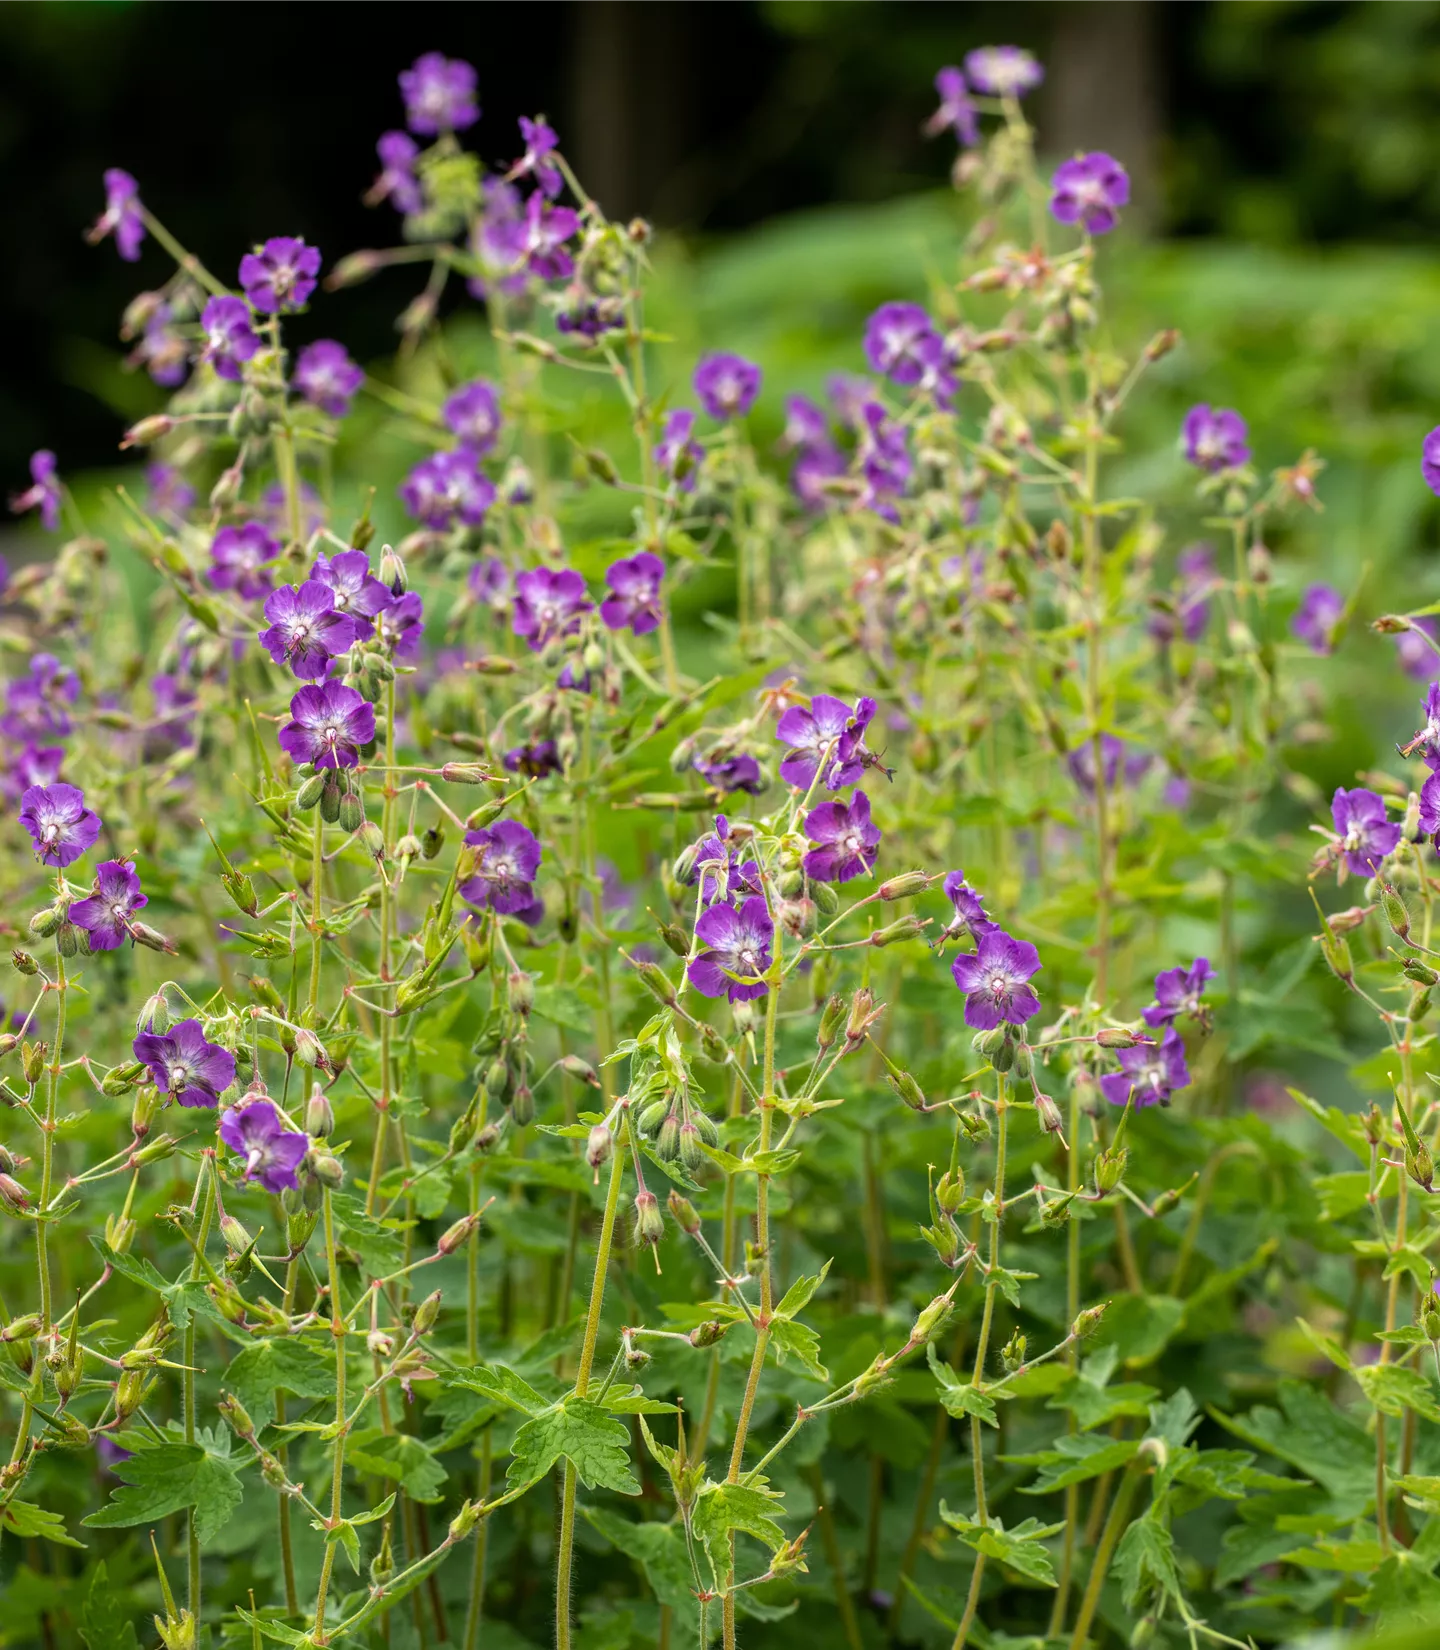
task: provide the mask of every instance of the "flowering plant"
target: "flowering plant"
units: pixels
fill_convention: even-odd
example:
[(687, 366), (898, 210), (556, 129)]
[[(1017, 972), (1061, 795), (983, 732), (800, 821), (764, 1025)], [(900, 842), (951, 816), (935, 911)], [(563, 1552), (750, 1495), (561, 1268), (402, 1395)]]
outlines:
[[(645, 319), (650, 229), (609, 222), (543, 119), (521, 121), (519, 158), (488, 172), (460, 138), (481, 119), (475, 69), (430, 52), (399, 76), (408, 130), (383, 133), (370, 201), (400, 214), (400, 245), (342, 257), (281, 234), (240, 255), (229, 284), (173, 239), (130, 174), (111, 170), (95, 238), (175, 267), (126, 317), (168, 402), (123, 440), (148, 450), (145, 496), (119, 488), (102, 538), (41, 451), (15, 504), (68, 538), (9, 584), (33, 645), (0, 717), (11, 820), (7, 891), (36, 907), (11, 957), (23, 993), (0, 1040), (3, 1406), (13, 1437), (0, 1480), (0, 1539), (39, 1596), (43, 1548), (84, 1585), (36, 1610), (49, 1639), (124, 1647), (144, 1610), (168, 1650), (210, 1642), (617, 1645), (791, 1640), (798, 1623), (833, 1642), (1233, 1644), (1286, 1637), (1297, 1580), (1336, 1618), (1393, 1620), (1435, 1606), (1437, 1480), (1428, 1474), (1440, 1321), (1427, 1254), (1435, 1166), (1431, 840), (1440, 826), (1440, 683), (1396, 773), (1338, 789), (1311, 873), (1365, 890), (1274, 963), (1255, 941), (1255, 913), (1321, 798), (1296, 761), (1318, 713), (1306, 667), (1341, 644), (1357, 599), (1322, 585), (1291, 601), (1269, 543), (1317, 500), (1315, 455), (1262, 476), (1241, 413), (1197, 403), (1174, 434), (1195, 493), (1171, 512), (1108, 485), (1132, 405), (1179, 340), (1110, 337), (1098, 278), (1130, 199), (1123, 159), (1092, 151), (1041, 175), (1022, 101), (1043, 76), (1027, 52), (996, 46), (940, 71), (930, 131), (958, 141), (955, 182), (986, 205), (926, 306), (898, 296), (856, 330), (851, 375), (788, 396), (778, 448), (762, 436), (776, 392), (763, 367), (714, 338), (685, 380)], [(1362, 1167), (1338, 1170), (1243, 1103), (1256, 1050), (1334, 1046), (1314, 997), (1322, 957), (1336, 1002), (1378, 1014), (1390, 1108), (1356, 1116), (1293, 1093)], [(426, 265), (394, 367), (363, 369), (334, 338), (292, 347), (289, 319), (350, 283)], [(438, 315), (452, 279), (488, 320), (492, 377), (458, 366)], [(346, 424), (382, 413), (413, 459), (390, 497)], [(608, 395), (627, 439), (594, 445), (562, 385)], [(1238, 1330), (1312, 1315), (1264, 1362)], [(1330, 1390), (1302, 1381), (1304, 1344), (1336, 1368)], [(1422, 611), (1379, 626), (1436, 650)]]

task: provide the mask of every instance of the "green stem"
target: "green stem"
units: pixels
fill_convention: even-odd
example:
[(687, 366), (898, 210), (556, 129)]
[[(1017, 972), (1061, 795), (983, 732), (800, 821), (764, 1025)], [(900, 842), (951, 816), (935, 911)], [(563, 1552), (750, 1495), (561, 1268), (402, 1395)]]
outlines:
[(1084, 1650), (1088, 1632), (1096, 1611), (1104, 1582), (1116, 1544), (1127, 1520), (1129, 1509), (1143, 1469), (1141, 1459), (1137, 1457), (1127, 1468), (1106, 1522), (1093, 1560), (1089, 1581), (1083, 1597), (1070, 1643), (1070, 1650)]
[[(380, 1047), (380, 1093), (375, 1105), (375, 1129), (366, 1199), (366, 1214), (374, 1215), (384, 1163), (389, 1109), (391, 1101), (392, 1065), (391, 1050), (392, 1020), (387, 1012), (379, 1015)], [(389, 986), (391, 943), (393, 920), (393, 894), (387, 874), (381, 880), (380, 903), (380, 923), (381, 929), (379, 969), (382, 990)], [(386, 773), (382, 806), (382, 832), (387, 865), (393, 841), (395, 792), (392, 771)], [(385, 713), (385, 758), (387, 770), (393, 770), (395, 763), (395, 685), (393, 679), (387, 683)]]
[[(196, 1348), (196, 1321), (193, 1313), (185, 1330), (183, 1359), (185, 1367), (182, 1378), (185, 1443), (194, 1444), (196, 1432), (195, 1352)], [(201, 1276), (203, 1258), (216, 1200), (216, 1171), (212, 1152), (207, 1152), (201, 1159), (200, 1174), (205, 1182), (201, 1219), (190, 1274), (192, 1282)], [(187, 1517), (188, 1581), (188, 1606), (196, 1622), (200, 1621), (201, 1601), (201, 1551), (195, 1524), (197, 1509), (191, 1508)]]
[[(335, 1438), (333, 1448), (330, 1508), (330, 1522), (334, 1527), (342, 1517), (344, 1466), (348, 1431), (346, 1409), (346, 1324), (340, 1295), (338, 1262), (331, 1191), (327, 1186), (323, 1193), (323, 1217), (336, 1380)], [(326, 1541), (317, 1590), (312, 1635), (317, 1645), (330, 1643), (324, 1630), (326, 1600), (338, 1541)]]

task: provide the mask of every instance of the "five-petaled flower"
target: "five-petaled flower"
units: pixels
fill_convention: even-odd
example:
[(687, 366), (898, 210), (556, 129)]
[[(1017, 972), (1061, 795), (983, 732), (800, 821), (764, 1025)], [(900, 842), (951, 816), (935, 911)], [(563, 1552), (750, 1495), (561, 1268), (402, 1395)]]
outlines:
[(542, 856), (539, 841), (529, 829), (515, 821), (503, 820), (493, 826), (469, 831), (464, 840), (469, 847), (478, 850), (473, 871), (459, 887), (462, 898), (480, 908), (489, 908), (502, 915), (518, 915), (524, 920), (532, 920), (539, 912), (533, 884)]
[(1013, 45), (980, 47), (966, 54), (964, 61), (965, 73), (971, 86), (977, 91), (989, 95), (1018, 97), (1038, 86), (1044, 80), (1044, 70), (1030, 52)]
[(437, 452), (415, 466), (400, 489), (400, 495), (408, 511), (426, 526), (440, 532), (459, 524), (479, 527), (496, 496), (494, 484), (478, 470), (475, 451), (463, 446), (454, 452)]
[(117, 949), (131, 932), (131, 920), (135, 912), (148, 904), (132, 862), (125, 860), (110, 860), (101, 863), (96, 870), (94, 891), (87, 898), (72, 905), (69, 911), (69, 920), (88, 933), (92, 952)]
[(32, 838), (37, 857), (42, 863), (59, 868), (67, 867), (84, 854), (97, 840), (101, 827), (99, 817), (85, 806), (84, 792), (71, 784), (58, 783), (46, 786), (32, 786), (22, 795), (19, 820)]
[(1154, 1028), (1171, 1024), (1182, 1012), (1193, 1018), (1203, 1018), (1205, 1013), (1202, 997), (1206, 984), (1217, 977), (1207, 958), (1199, 957), (1187, 968), (1177, 967), (1157, 973), (1154, 980), (1155, 1001), (1141, 1012), (1145, 1023)]
[(825, 763), (823, 783), (828, 790), (840, 790), (856, 784), (862, 776), (866, 765), (865, 733), (876, 712), (876, 700), (861, 696), (853, 706), (828, 694), (814, 695), (809, 708), (794, 705), (784, 712), (777, 723), (776, 737), (789, 748), (780, 765), (780, 775), (789, 783), (807, 791)]
[(1112, 230), (1118, 222), (1118, 209), (1128, 203), (1130, 186), (1127, 171), (1112, 156), (1100, 151), (1094, 151), (1064, 162), (1057, 169), (1052, 180), (1051, 211), (1056, 220), (1065, 224), (1078, 223), (1089, 235), (1101, 234)]
[(205, 341), (199, 358), (210, 364), (218, 376), (233, 382), (241, 381), (243, 364), (253, 358), (260, 348), (260, 338), (252, 327), (250, 306), (242, 299), (227, 295), (210, 298), (202, 312), (200, 324)]
[(807, 877), (822, 882), (844, 882), (869, 872), (876, 862), (881, 833), (871, 820), (869, 797), (858, 791), (848, 804), (840, 801), (822, 803), (811, 810), (804, 821), (805, 834), (812, 845), (801, 861)]
[(332, 417), (342, 417), (349, 412), (352, 399), (364, 381), (364, 372), (350, 357), (343, 344), (333, 339), (321, 339), (306, 345), (297, 358), (293, 376), (294, 386), (307, 401)]
[(441, 415), (446, 426), (458, 439), (462, 448), (479, 457), (488, 454), (495, 445), (502, 422), (497, 387), (487, 380), (475, 380), (452, 393), (443, 404)]
[(553, 640), (576, 633), (580, 627), (582, 614), (590, 610), (591, 604), (586, 598), (584, 579), (573, 569), (536, 568), (520, 573), (516, 580), (516, 594), (512, 617), (513, 633), (526, 639), (531, 651), (540, 651)]
[(1037, 949), (1032, 943), (1016, 939), (999, 927), (990, 927), (979, 936), (975, 953), (955, 956), (951, 969), (956, 985), (965, 995), (964, 1022), (973, 1029), (990, 1030), (1004, 1024), (1022, 1025), (1040, 1010), (1040, 999), (1028, 980), (1042, 967)]
[(761, 385), (761, 369), (753, 363), (733, 353), (720, 352), (704, 356), (696, 367), (693, 382), (695, 392), (707, 413), (719, 422), (746, 416), (755, 400)]
[(392, 130), (383, 133), (377, 141), (376, 150), (382, 169), (364, 198), (367, 205), (376, 205), (388, 198), (398, 211), (407, 216), (420, 212), (423, 206), (423, 194), (415, 169), (420, 150), (413, 138), (403, 131)]
[(520, 132), (526, 147), (523, 155), (511, 168), (505, 177), (510, 180), (532, 173), (545, 196), (553, 200), (562, 191), (563, 179), (560, 171), (548, 157), (558, 149), (558, 136), (554, 130), (542, 117), (533, 121), (522, 115), (519, 119)]
[(705, 457), (704, 448), (694, 439), (695, 413), (689, 408), (678, 408), (668, 415), (659, 441), (652, 454), (662, 470), (685, 491), (694, 491), (698, 470)]
[(319, 556), (308, 577), (326, 586), (331, 592), (335, 608), (354, 622), (358, 637), (363, 638), (370, 635), (374, 616), (393, 605), (396, 599), (388, 587), (372, 573), (368, 556), (364, 551), (346, 550), (327, 557)]
[(953, 907), (953, 916), (944, 931), (944, 938), (968, 932), (977, 942), (983, 934), (998, 926), (990, 920), (984, 908), (982, 896), (970, 884), (961, 870), (947, 873), (942, 883), (942, 891)]
[(934, 136), (947, 129), (953, 130), (958, 142), (967, 147), (974, 147), (979, 141), (977, 114), (967, 88), (964, 74), (959, 67), (949, 66), (940, 68), (933, 82), (939, 99), (939, 106), (926, 122), (924, 129), (927, 136)]
[(1337, 630), (1345, 610), (1344, 599), (1338, 591), (1328, 585), (1317, 583), (1307, 587), (1300, 605), (1291, 620), (1291, 633), (1318, 655), (1328, 655), (1333, 651)]
[(712, 998), (725, 997), (733, 1002), (754, 1000), (766, 995), (770, 988), (764, 978), (772, 963), (773, 924), (764, 898), (757, 895), (747, 899), (737, 909), (727, 904), (713, 904), (698, 918), (694, 934), (702, 947), (687, 965), (687, 976), (692, 986), (703, 995)]
[(360, 634), (356, 620), (337, 609), (332, 589), (312, 577), (298, 586), (282, 586), (267, 598), (263, 611), (269, 627), (259, 633), (259, 639), (277, 665), (288, 666), (300, 680), (314, 680), (325, 676), (333, 657), (348, 650)]
[(477, 121), (481, 112), (477, 100), (477, 74), (473, 66), (463, 60), (448, 59), (437, 50), (420, 55), (410, 69), (399, 72), (398, 81), (406, 109), (406, 119), (411, 131), (425, 137), (464, 130)]
[(87, 233), (86, 239), (94, 245), (113, 233), (119, 254), (124, 261), (133, 262), (139, 258), (140, 247), (147, 233), (138, 194), (138, 183), (131, 174), (121, 168), (110, 168), (103, 173), (103, 181), (106, 193), (106, 204), (104, 212)]
[(280, 236), (270, 238), (254, 251), (243, 256), (239, 268), (239, 281), (252, 308), (267, 314), (291, 313), (303, 306), (315, 289), (322, 258), (317, 248), (308, 245), (300, 237)]
[(281, 544), (258, 522), (252, 521), (239, 526), (232, 525), (221, 528), (212, 542), (210, 553), (211, 565), (208, 574), (210, 584), (217, 589), (232, 589), (242, 598), (255, 599), (271, 591), (271, 567), (280, 554)]
[(1190, 409), (1182, 424), (1182, 436), (1185, 458), (1193, 465), (1212, 473), (1245, 465), (1251, 457), (1246, 423), (1239, 413), (1229, 409), (1212, 409), (1209, 405), (1200, 404)]
[(1382, 861), (1397, 847), (1402, 835), (1402, 825), (1387, 822), (1384, 800), (1377, 794), (1365, 788), (1348, 789), (1336, 789), (1332, 802), (1332, 815), (1335, 831), (1348, 868), (1353, 874), (1368, 877), (1376, 875)]
[(245, 1180), (257, 1180), (266, 1191), (278, 1193), (287, 1189), (298, 1189), (298, 1171), (311, 1145), (306, 1133), (287, 1128), (284, 1116), (269, 1098), (259, 1098), (228, 1108), (220, 1117), (219, 1134), (224, 1143), (245, 1160), (244, 1174)]
[(1173, 1026), (1168, 1026), (1159, 1044), (1144, 1044), (1118, 1051), (1119, 1072), (1103, 1074), (1098, 1081), (1106, 1099), (1116, 1105), (1134, 1104), (1137, 1108), (1157, 1104), (1167, 1106), (1173, 1093), (1187, 1086), (1191, 1080), (1183, 1040)]
[(310, 762), (317, 768), (354, 768), (358, 764), (361, 748), (376, 739), (375, 711), (359, 692), (336, 681), (304, 685), (293, 695), (290, 706), (291, 720), (280, 729), (277, 742), (298, 763)]
[(612, 630), (630, 629), (637, 636), (654, 631), (661, 621), (660, 586), (665, 570), (663, 561), (652, 553), (642, 551), (631, 557), (620, 559), (610, 565), (604, 574), (611, 593), (599, 606), (599, 613), (605, 625)]
[(199, 1020), (192, 1018), (174, 1023), (164, 1035), (148, 1032), (138, 1034), (133, 1045), (135, 1058), (146, 1065), (157, 1087), (183, 1107), (215, 1107), (221, 1094), (235, 1081), (236, 1065), (234, 1055), (228, 1050), (207, 1040)]

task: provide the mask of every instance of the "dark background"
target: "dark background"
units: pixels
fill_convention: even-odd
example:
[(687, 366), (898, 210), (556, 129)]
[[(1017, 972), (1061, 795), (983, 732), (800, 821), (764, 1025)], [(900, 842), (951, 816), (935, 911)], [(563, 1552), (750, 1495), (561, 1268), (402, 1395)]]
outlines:
[[(1363, 3), (1158, 3), (1154, 0), (1017, 4), (836, 0), (422, 4), (52, 3), (0, 3), (0, 150), (9, 254), (0, 263), (6, 342), (0, 361), (0, 478), (18, 483), (32, 447), (54, 445), (70, 470), (111, 459), (117, 418), (93, 391), (126, 300), (165, 269), (152, 245), (136, 267), (80, 238), (102, 206), (101, 170), (119, 164), (138, 176), (148, 206), (228, 279), (247, 244), (275, 233), (301, 233), (331, 258), (393, 237), (393, 214), (359, 204), (375, 172), (374, 138), (402, 118), (394, 75), (427, 48), (469, 58), (479, 69), (484, 119), (469, 135), (491, 163), (514, 158), (517, 115), (547, 112), (594, 194), (613, 215), (638, 213), (695, 236), (732, 232), (776, 214), (835, 201), (865, 201), (940, 184), (953, 147), (921, 140), (934, 70), (980, 43), (1016, 40), (1044, 58), (1049, 77), (1033, 108), (1049, 152), (1105, 147), (1126, 160), (1136, 187), (1131, 221), (1162, 235), (1231, 237), (1248, 241), (1429, 240), (1440, 227), (1440, 6), (1429, 0), (1367, 0)], [(348, 292), (300, 327), (341, 335), (360, 359), (384, 353), (392, 340), (393, 294), (379, 287)]]

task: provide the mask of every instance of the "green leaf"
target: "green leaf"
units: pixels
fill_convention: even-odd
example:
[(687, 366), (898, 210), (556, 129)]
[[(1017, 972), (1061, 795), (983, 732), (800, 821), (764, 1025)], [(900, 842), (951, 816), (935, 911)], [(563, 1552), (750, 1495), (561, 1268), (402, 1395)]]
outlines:
[(195, 1528), (202, 1545), (213, 1538), (226, 1524), (243, 1497), (240, 1481), (229, 1461), (196, 1445), (168, 1443), (141, 1450), (130, 1458), (114, 1465), (113, 1472), (123, 1480), (106, 1505), (81, 1521), (86, 1527), (132, 1527), (189, 1507), (196, 1507)]
[(1431, 1420), (1440, 1420), (1440, 1410), (1429, 1377), (1421, 1369), (1391, 1363), (1357, 1367), (1353, 1371), (1354, 1377), (1372, 1406), (1384, 1414), (1397, 1417), (1407, 1408)]
[(995, 1401), (992, 1397), (976, 1389), (971, 1383), (963, 1381), (949, 1364), (940, 1359), (932, 1342), (927, 1347), (927, 1360), (940, 1389), (940, 1402), (947, 1413), (957, 1418), (969, 1415), (977, 1417), (987, 1424), (998, 1428), (998, 1416)]
[(543, 1396), (505, 1365), (476, 1366), (454, 1370), (445, 1383), (450, 1390), (457, 1388), (485, 1397), (502, 1406), (533, 1417), (551, 1409), (554, 1399)]
[(535, 985), (532, 1011), (535, 1015), (584, 1036), (591, 1035), (595, 1026), (596, 1008), (588, 999), (572, 986), (562, 986), (551, 983)]
[(376, 1427), (353, 1434), (346, 1458), (357, 1471), (375, 1474), (398, 1482), (412, 1499), (423, 1502), (439, 1501), (447, 1475), (428, 1446), (418, 1438), (406, 1433), (385, 1433)]
[(743, 1532), (759, 1539), (773, 1554), (785, 1541), (784, 1531), (772, 1515), (778, 1508), (779, 1497), (762, 1485), (721, 1484), (707, 1479), (698, 1493), (691, 1520), (693, 1533), (704, 1545), (718, 1589), (723, 1586), (730, 1562), (729, 1537), (731, 1531)]
[(1192, 1397), (1188, 1390), (1181, 1387), (1160, 1405), (1151, 1405), (1149, 1435), (1164, 1440), (1172, 1453), (1181, 1451), (1199, 1423), (1200, 1418)]
[(695, 1585), (682, 1530), (678, 1525), (659, 1522), (634, 1522), (606, 1509), (586, 1506), (582, 1510), (589, 1523), (614, 1546), (640, 1565), (646, 1581), (659, 1603), (692, 1616), (695, 1609)]
[(626, 1494), (639, 1494), (640, 1486), (629, 1465), (630, 1430), (592, 1401), (572, 1396), (521, 1426), (515, 1436), (507, 1482), (511, 1488), (537, 1481), (562, 1457), (574, 1464), (578, 1477), (587, 1488), (604, 1487)]
[(1323, 1218), (1328, 1221), (1337, 1221), (1365, 1208), (1369, 1197), (1370, 1177), (1367, 1170), (1348, 1170), (1326, 1175), (1317, 1176), (1313, 1182)]
[(1182, 1598), (1172, 1535), (1152, 1506), (1143, 1516), (1130, 1524), (1115, 1552), (1114, 1567), (1121, 1581), (1124, 1602), (1127, 1608), (1134, 1612), (1142, 1596), (1152, 1588), (1178, 1602)]
[(89, 1650), (139, 1650), (139, 1643), (133, 1623), (123, 1610), (109, 1579), (106, 1563), (102, 1560), (97, 1566), (86, 1588), (81, 1607), (79, 1633)]
[(1185, 1314), (1185, 1302), (1170, 1296), (1127, 1294), (1112, 1302), (1106, 1311), (1096, 1336), (1097, 1344), (1115, 1346), (1122, 1362), (1129, 1366), (1143, 1366), (1158, 1357), (1180, 1326)]
[(783, 1364), (792, 1355), (813, 1379), (823, 1382), (829, 1381), (828, 1371), (819, 1361), (820, 1341), (816, 1331), (804, 1324), (778, 1319), (771, 1326), (770, 1345), (775, 1353), (777, 1363)]
[(1373, 1443), (1364, 1428), (1341, 1413), (1324, 1393), (1297, 1380), (1282, 1380), (1277, 1391), (1281, 1410), (1259, 1405), (1242, 1417), (1229, 1417), (1212, 1410), (1213, 1418), (1242, 1440), (1299, 1469), (1332, 1494), (1344, 1512), (1348, 1507), (1357, 1514), (1373, 1498), (1375, 1463)]
[(289, 1626), (282, 1620), (248, 1611), (238, 1606), (236, 1612), (242, 1621), (256, 1628), (266, 1639), (292, 1646), (310, 1646), (314, 1641), (306, 1634)]
[(1050, 1555), (1042, 1542), (1064, 1528), (1063, 1523), (1044, 1526), (1033, 1518), (1028, 1518), (1009, 1531), (1005, 1530), (997, 1518), (985, 1523), (953, 1513), (942, 1500), (940, 1511), (943, 1520), (966, 1544), (985, 1557), (995, 1559), (1030, 1579), (1052, 1587), (1056, 1585)]
[(1041, 1494), (1088, 1480), (1129, 1462), (1139, 1452), (1140, 1440), (1113, 1439), (1092, 1434), (1074, 1434), (1057, 1439), (1054, 1449), (1025, 1456), (1006, 1456), (1001, 1459), (1019, 1464), (1034, 1465), (1041, 1469), (1036, 1481), (1023, 1489), (1026, 1494)]
[(1302, 1318), (1297, 1318), (1296, 1322), (1303, 1335), (1315, 1348), (1335, 1366), (1346, 1371), (1353, 1371), (1353, 1363), (1343, 1346), (1333, 1338), (1320, 1332)]
[(778, 1318), (793, 1318), (805, 1308), (825, 1279), (831, 1266), (831, 1261), (827, 1260), (818, 1275), (799, 1279), (788, 1289), (775, 1309), (774, 1316)]
[(363, 1201), (349, 1193), (332, 1193), (332, 1208), (338, 1220), (345, 1243), (372, 1273), (385, 1274), (394, 1271), (404, 1264), (404, 1244), (400, 1234), (390, 1226), (376, 1221), (365, 1212)]
[(8, 1532), (21, 1537), (33, 1537), (84, 1550), (85, 1544), (68, 1535), (62, 1515), (33, 1504), (17, 1501), (12, 1501), (0, 1509), (0, 1532)]
[(300, 1398), (320, 1399), (333, 1397), (336, 1390), (334, 1364), (312, 1344), (295, 1338), (283, 1337), (255, 1342), (241, 1351), (227, 1367), (222, 1382), (242, 1404), (259, 1428), (271, 1423), (275, 1416), (275, 1391), (279, 1387)]

